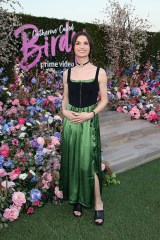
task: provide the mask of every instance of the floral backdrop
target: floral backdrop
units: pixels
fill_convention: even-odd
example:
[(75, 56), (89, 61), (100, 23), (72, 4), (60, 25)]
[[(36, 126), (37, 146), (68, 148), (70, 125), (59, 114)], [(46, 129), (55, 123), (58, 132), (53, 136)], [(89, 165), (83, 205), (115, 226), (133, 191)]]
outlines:
[(106, 68), (108, 75), (108, 94), (110, 102), (109, 106), (111, 110), (115, 110), (119, 112), (129, 113), (132, 119), (144, 119), (152, 123), (157, 124), (160, 122), (160, 68), (149, 60), (146, 64), (142, 65), (133, 65), (127, 69), (122, 69), (123, 73), (121, 77), (117, 78), (114, 74), (110, 69)]
[[(48, 201), (57, 204), (61, 203), (63, 198), (63, 192), (59, 190), (60, 182), (60, 167), (62, 119), (61, 106), (63, 91), (62, 76), (63, 70), (48, 69), (40, 71), (36, 70), (27, 72), (19, 70), (19, 64), (17, 63), (14, 70), (14, 78), (8, 78), (5, 73), (5, 69), (0, 68), (0, 228), (7, 226), (7, 221), (13, 221), (19, 218), (20, 214), (24, 212), (31, 214), (35, 211), (36, 207), (40, 207)], [(157, 125), (160, 120), (160, 69), (149, 61), (144, 66), (134, 65), (127, 69), (124, 68), (122, 77), (116, 77), (110, 69), (106, 68), (108, 79), (108, 87), (109, 105), (110, 109), (130, 114), (131, 119), (144, 119)], [(112, 184), (118, 184), (121, 182), (116, 178), (116, 174), (112, 173), (111, 169), (102, 162), (103, 182), (105, 186)]]
[(56, 204), (61, 201), (63, 195), (59, 188), (60, 151), (62, 117), (60, 112), (62, 99), (62, 76), (61, 71), (55, 72), (54, 69), (38, 72), (20, 72), (18, 64), (15, 67), (15, 74), (14, 79), (8, 79), (3, 68), (0, 68), (0, 128), (0, 216), (1, 228), (8, 220), (13, 221), (19, 217), (20, 212), (24, 211), (30, 214), (34, 212), (35, 206), (42, 206), (46, 201), (50, 200)]

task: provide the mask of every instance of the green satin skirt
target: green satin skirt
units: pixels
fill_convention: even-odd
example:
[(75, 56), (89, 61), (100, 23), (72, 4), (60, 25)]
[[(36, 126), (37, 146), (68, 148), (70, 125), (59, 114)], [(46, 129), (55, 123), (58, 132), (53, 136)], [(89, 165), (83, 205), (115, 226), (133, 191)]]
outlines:
[[(63, 191), (63, 195), (64, 199), (68, 200), (72, 204), (79, 203), (86, 207), (90, 207), (90, 208), (94, 206), (94, 186), (95, 182), (94, 177), (95, 172), (98, 176), (100, 188), (100, 192), (102, 192), (102, 187), (101, 164), (101, 146), (100, 139), (99, 118), (97, 114), (95, 117), (82, 123), (78, 124), (71, 123), (67, 118), (64, 118), (62, 132), (62, 146), (61, 167), (60, 171), (61, 189)], [(69, 104), (67, 109), (72, 110), (76, 112), (91, 112), (96, 106), (97, 104), (83, 108), (78, 108), (73, 106)]]

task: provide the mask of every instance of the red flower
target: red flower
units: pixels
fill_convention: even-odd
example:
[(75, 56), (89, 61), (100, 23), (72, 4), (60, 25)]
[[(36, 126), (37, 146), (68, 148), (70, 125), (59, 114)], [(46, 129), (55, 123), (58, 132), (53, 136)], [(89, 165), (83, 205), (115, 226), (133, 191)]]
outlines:
[(25, 118), (19, 118), (18, 120), (19, 124), (20, 124), (24, 125), (26, 121)]
[(33, 207), (29, 207), (27, 211), (27, 214), (31, 214), (34, 213), (34, 208)]
[(34, 206), (38, 206), (40, 204), (40, 200), (36, 200), (33, 202)]

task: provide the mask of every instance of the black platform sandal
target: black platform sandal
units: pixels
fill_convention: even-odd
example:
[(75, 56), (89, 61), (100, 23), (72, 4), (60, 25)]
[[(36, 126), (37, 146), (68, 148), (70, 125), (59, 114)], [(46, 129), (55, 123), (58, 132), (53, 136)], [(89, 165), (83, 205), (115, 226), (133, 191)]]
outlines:
[[(94, 219), (96, 225), (102, 225), (104, 222), (104, 210), (95, 210), (95, 214)], [(96, 222), (96, 220), (103, 220), (100, 222)]]
[[(73, 215), (77, 217), (81, 217), (82, 215), (82, 208), (81, 204), (77, 203), (79, 204), (75, 204), (73, 208)], [(80, 215), (77, 215), (75, 212), (75, 211), (80, 212)]]

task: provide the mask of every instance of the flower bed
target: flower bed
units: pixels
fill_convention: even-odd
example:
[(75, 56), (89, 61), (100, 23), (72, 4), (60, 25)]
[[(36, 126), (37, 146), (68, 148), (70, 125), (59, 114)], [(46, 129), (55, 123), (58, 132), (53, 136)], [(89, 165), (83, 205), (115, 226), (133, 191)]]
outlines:
[(135, 65), (125, 71), (123, 76), (118, 79), (115, 77), (113, 73), (108, 71), (109, 78), (108, 85), (109, 100), (110, 100), (109, 106), (111, 110), (115, 110), (119, 112), (129, 113), (132, 119), (144, 119), (148, 121), (153, 123), (158, 124), (160, 120), (160, 69), (156, 69), (153, 65), (151, 65), (149, 61), (147, 64), (143, 66)]

